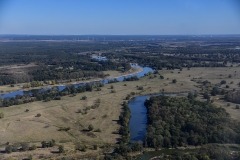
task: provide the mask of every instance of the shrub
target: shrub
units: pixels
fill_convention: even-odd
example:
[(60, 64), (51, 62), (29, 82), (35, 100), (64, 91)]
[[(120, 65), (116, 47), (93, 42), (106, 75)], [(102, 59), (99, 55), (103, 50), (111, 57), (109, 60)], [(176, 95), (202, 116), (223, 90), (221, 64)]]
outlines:
[(107, 118), (107, 114), (106, 114), (101, 117), (103, 118)]
[(111, 93), (116, 93), (116, 91), (115, 90), (111, 90)]
[(42, 148), (44, 148), (48, 147), (48, 145), (46, 141), (42, 141), (41, 144), (42, 144)]
[(85, 96), (84, 96), (80, 99), (85, 100), (88, 98)]
[(98, 129), (94, 131), (96, 132), (100, 132), (102, 131), (98, 128)]
[(88, 127), (89, 131), (92, 131), (94, 128), (92, 124), (91, 123)]
[(57, 100), (61, 100), (61, 98), (62, 97), (58, 96), (53, 99)]
[(44, 100), (44, 102), (48, 102), (52, 100), (50, 99), (52, 98), (48, 97)]
[(64, 151), (64, 147), (65, 146), (61, 145), (57, 148), (59, 149), (59, 153), (63, 153)]
[(93, 145), (94, 150), (97, 150), (98, 146), (97, 145)]
[(239, 109), (240, 108), (239, 105), (236, 105), (236, 109)]
[(72, 128), (68, 127), (61, 127), (57, 130), (60, 131), (68, 131)]
[(34, 144), (28, 149), (31, 150), (36, 150), (37, 148), (38, 147)]
[(21, 144), (16, 143), (14, 144), (13, 144), (12, 148), (12, 152), (17, 152), (20, 145)]
[(21, 147), (23, 148), (20, 148), (24, 151), (30, 150), (29, 149), (29, 143), (21, 143)]
[(4, 118), (4, 113), (2, 112), (0, 112), (0, 119)]
[(174, 79), (173, 78), (172, 83), (176, 83), (177, 81), (178, 80)]
[(138, 90), (143, 90), (143, 88), (144, 87), (140, 86), (139, 85)]
[(5, 152), (7, 153), (11, 153), (12, 151), (12, 146), (11, 145), (7, 145), (5, 148)]
[(39, 113), (35, 116), (37, 117), (41, 117), (41, 114)]

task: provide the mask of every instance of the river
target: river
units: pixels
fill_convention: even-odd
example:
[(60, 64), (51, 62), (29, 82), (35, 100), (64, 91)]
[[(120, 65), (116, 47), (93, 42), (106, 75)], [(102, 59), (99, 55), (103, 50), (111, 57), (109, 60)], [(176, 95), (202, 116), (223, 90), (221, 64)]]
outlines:
[[(131, 99), (128, 104), (131, 111), (131, 117), (129, 126), (130, 128), (130, 142), (139, 141), (137, 142), (142, 142), (146, 133), (147, 121), (147, 110), (145, 106), (144, 105), (145, 100), (152, 96), (157, 96), (162, 94), (156, 94), (154, 95), (148, 95), (138, 96), (134, 98)], [(28, 91), (20, 90), (9, 93), (3, 94), (0, 95), (1, 98), (11, 98), (16, 96), (17, 95), (32, 95), (35, 93), (41, 92), (45, 90), (50, 90), (51, 88), (52, 87), (47, 87), (43, 89), (33, 89)], [(119, 81), (123, 81), (124, 77), (128, 78), (133, 76), (137, 76), (139, 78), (143, 77), (146, 74), (154, 71), (152, 68), (148, 67), (143, 67), (136, 64), (129, 64), (133, 67), (140, 68), (142, 68), (142, 71), (135, 74), (128, 75), (126, 76), (121, 76), (115, 79)], [(147, 152), (143, 154), (140, 158), (141, 159), (147, 159), (158, 155), (163, 152), (156, 151), (158, 152), (153, 151), (155, 152)], [(113, 80), (114, 78), (108, 78), (98, 82), (106, 84), (110, 81), (108, 80)], [(64, 90), (67, 86), (57, 86), (60, 91)], [(76, 88), (86, 83), (80, 83), (78, 84), (74, 84), (75, 89)], [(167, 96), (176, 96), (176, 94), (164, 94)], [(99, 60), (106, 60), (105, 57), (103, 59), (101, 56)], [(97, 59), (100, 57), (92, 57)], [(185, 92), (181, 93), (184, 94), (188, 94)], [(95, 82), (91, 82), (89, 83), (93, 83)]]
[[(30, 96), (34, 94), (35, 93), (41, 92), (45, 90), (50, 90), (51, 88), (52, 87), (47, 87), (43, 89), (34, 89), (26, 91), (22, 90), (20, 90), (8, 93), (2, 94), (0, 96), (2, 99), (9, 97), (7, 98), (12, 98), (18, 95), (28, 95)], [(124, 79), (124, 77), (128, 78), (133, 76), (137, 76), (139, 78), (143, 77), (144, 75), (145, 74), (149, 72), (153, 72), (154, 70), (152, 68), (148, 67), (143, 67), (136, 64), (131, 64), (132, 67), (138, 68), (142, 68), (142, 71), (135, 74), (132, 74), (125, 76), (121, 76), (115, 79), (119, 80), (117, 81), (123, 81)], [(106, 78), (108, 79), (104, 79), (98, 82), (101, 82), (99, 83), (107, 84), (109, 80), (113, 80), (114, 78)], [(65, 86), (57, 86), (60, 91), (64, 90), (67, 87)], [(84, 84), (86, 83), (80, 83), (78, 84), (74, 84), (75, 89), (76, 88), (83, 85)], [(93, 83), (95, 82), (91, 82), (89, 83)]]

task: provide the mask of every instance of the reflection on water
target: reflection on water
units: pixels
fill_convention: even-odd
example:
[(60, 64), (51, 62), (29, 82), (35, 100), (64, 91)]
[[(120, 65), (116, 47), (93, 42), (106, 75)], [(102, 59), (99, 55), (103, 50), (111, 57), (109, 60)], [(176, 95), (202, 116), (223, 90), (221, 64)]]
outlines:
[[(146, 133), (147, 121), (147, 110), (144, 104), (145, 101), (152, 96), (159, 96), (163, 94), (152, 94), (154, 95), (150, 95), (138, 96), (136, 97), (131, 99), (128, 104), (129, 107), (131, 111), (131, 117), (129, 126), (130, 128), (130, 142), (136, 141), (141, 142), (144, 140), (144, 137)], [(177, 96), (177, 94), (165, 94), (165, 96)], [(188, 92), (181, 92), (178, 94), (188, 94)], [(194, 94), (194, 91), (193, 92)]]
[(129, 126), (130, 128), (130, 142), (137, 141), (142, 141), (144, 138), (146, 132), (147, 116), (147, 110), (145, 106), (144, 105), (145, 100), (151, 96), (149, 95), (145, 96), (139, 96), (134, 98), (130, 100), (128, 105), (131, 111), (131, 117)]

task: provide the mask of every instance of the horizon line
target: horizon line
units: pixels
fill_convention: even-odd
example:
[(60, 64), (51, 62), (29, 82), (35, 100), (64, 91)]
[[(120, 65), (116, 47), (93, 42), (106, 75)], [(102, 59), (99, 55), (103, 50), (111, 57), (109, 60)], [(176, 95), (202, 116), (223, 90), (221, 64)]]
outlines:
[(228, 35), (240, 35), (240, 33), (236, 33), (238, 34), (0, 34), (1, 35), (22, 36), (211, 36)]

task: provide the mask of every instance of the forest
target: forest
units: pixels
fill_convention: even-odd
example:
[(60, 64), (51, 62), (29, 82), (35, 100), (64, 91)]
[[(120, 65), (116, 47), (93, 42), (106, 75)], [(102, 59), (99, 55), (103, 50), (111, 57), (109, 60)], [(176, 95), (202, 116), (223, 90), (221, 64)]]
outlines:
[(233, 143), (240, 144), (240, 127), (239, 123), (235, 123), (230, 117), (224, 108), (218, 107), (206, 102), (202, 102), (194, 99), (195, 98), (183, 98), (160, 96), (152, 97), (148, 100), (146, 100), (145, 104), (147, 108), (148, 115), (148, 119), (147, 134), (145, 139), (145, 143), (150, 147), (157, 148), (166, 148), (182, 146), (191, 145), (196, 146), (211, 143)]
[[(173, 69), (178, 69), (196, 67), (226, 67), (228, 62), (238, 63), (240, 60), (239, 54), (240, 50), (235, 49), (239, 38), (233, 36), (227, 37), (202, 37), (180, 36), (175, 37), (169, 36), (105, 36), (107, 37), (96, 36), (97, 39), (89, 41), (79, 41), (79, 39), (85, 39), (90, 37), (82, 36), (33, 36), (1, 36), (0, 39), (6, 39), (10, 41), (0, 41), (0, 66), (16, 65), (20, 67), (24, 65), (32, 65), (21, 70), (17, 69), (0, 69), (0, 85), (4, 85), (37, 81), (49, 81), (54, 80), (58, 83), (73, 80), (77, 81), (91, 77), (103, 78), (104, 74), (100, 71), (113, 70), (118, 70), (123, 72), (131, 68), (129, 63), (137, 63), (143, 66), (150, 66), (151, 68), (161, 70), (162, 68)], [(91, 58), (92, 54), (106, 56), (109, 61), (98, 61)], [(227, 39), (230, 43), (225, 43)], [(132, 41), (133, 38), (138, 41)]]

